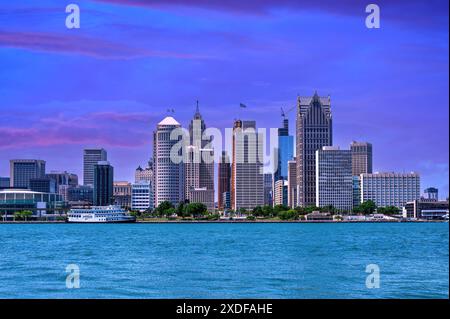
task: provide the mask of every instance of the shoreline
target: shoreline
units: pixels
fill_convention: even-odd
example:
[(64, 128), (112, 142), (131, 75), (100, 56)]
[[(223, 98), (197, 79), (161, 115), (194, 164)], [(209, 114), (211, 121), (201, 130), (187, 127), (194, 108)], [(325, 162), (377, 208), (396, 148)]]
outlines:
[[(148, 220), (144, 221), (137, 221), (133, 223), (84, 223), (87, 224), (206, 224), (211, 223), (216, 224), (225, 223), (223, 224), (244, 223), (248, 224), (253, 223), (265, 223), (269, 224), (280, 223), (296, 223), (311, 224), (315, 223), (326, 224), (338, 224), (342, 223), (346, 224), (363, 223), (444, 223), (449, 222), (444, 220), (427, 220), (405, 221), (396, 220), (392, 221), (387, 220), (379, 221), (312, 221), (290, 220), (156, 220), (154, 221)], [(84, 224), (82, 223), (71, 223), (64, 221), (0, 221), (0, 225), (5, 224)]]

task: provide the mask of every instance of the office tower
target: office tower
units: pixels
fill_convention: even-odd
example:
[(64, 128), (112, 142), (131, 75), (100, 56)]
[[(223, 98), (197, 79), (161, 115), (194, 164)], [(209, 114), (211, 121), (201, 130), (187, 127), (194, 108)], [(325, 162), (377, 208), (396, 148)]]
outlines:
[(113, 179), (114, 171), (112, 166), (106, 161), (101, 161), (94, 165), (94, 206), (107, 206), (113, 204)]
[(107, 152), (103, 149), (84, 149), (83, 158), (83, 185), (94, 185), (94, 167), (98, 162), (103, 161), (107, 161)]
[(135, 174), (135, 183), (139, 183), (141, 181), (153, 182), (154, 175), (153, 166), (153, 161), (154, 160), (150, 159), (147, 165), (147, 167), (143, 168), (140, 166), (136, 169)]
[(277, 166), (274, 175), (274, 181), (281, 179), (287, 180), (288, 170), (288, 161), (292, 160), (293, 156), (294, 156), (293, 151), (293, 142), (294, 144), (293, 136), (289, 135), (289, 123), (288, 119), (283, 119), (283, 127), (278, 129), (278, 149), (277, 147), (278, 159)]
[(154, 198), (152, 182), (143, 180), (137, 183), (136, 183), (131, 186), (131, 209), (134, 211), (138, 211), (142, 212), (147, 211), (154, 209)]
[(360, 175), (361, 181), (361, 201), (364, 202), (370, 200), (374, 201), (378, 207), (394, 206), (401, 208), (407, 202), (420, 199), (420, 178), (419, 174), (413, 172), (411, 173), (384, 173), (362, 174)]
[(51, 171), (50, 173), (46, 174), (46, 177), (53, 179), (56, 183), (56, 192), (61, 195), (64, 201), (68, 201), (68, 189), (71, 187), (76, 187), (78, 184), (78, 176), (75, 174), (68, 173), (67, 171)]
[[(184, 201), (184, 169), (182, 159), (178, 163), (175, 159), (171, 159), (171, 149), (183, 138), (180, 136), (176, 139), (170, 139), (171, 132), (175, 129), (180, 129), (181, 125), (172, 117), (168, 116), (158, 123), (154, 136), (153, 151), (154, 156), (155, 200), (155, 206), (157, 206), (164, 201), (168, 201), (175, 205), (179, 204), (180, 201)], [(183, 156), (181, 148), (177, 154), (179, 156)]]
[(121, 206), (121, 207), (129, 209), (131, 206), (132, 184), (126, 181), (117, 181), (113, 182), (113, 191), (114, 205)]
[(316, 151), (316, 206), (319, 207), (332, 206), (337, 209), (347, 212), (351, 212), (353, 205), (353, 189), (352, 166), (352, 155), (350, 150), (340, 150), (339, 147), (325, 146), (321, 149)]
[(185, 199), (192, 203), (197, 202), (205, 204), (209, 211), (213, 211), (215, 207), (214, 202), (214, 151), (209, 144), (212, 140), (203, 136), (206, 126), (204, 121), (200, 113), (197, 101), (196, 111), (193, 118), (190, 123), (189, 127), (190, 143), (185, 149), (184, 159), (185, 177)]
[(8, 177), (0, 177), (0, 189), (9, 188), (10, 186), (10, 178)]
[(269, 173), (265, 173), (263, 177), (263, 179), (264, 187), (263, 185), (264, 191), (264, 205), (271, 206), (273, 206), (273, 195), (274, 197), (273, 190), (273, 174)]
[(263, 138), (256, 132), (256, 121), (248, 121), (236, 120), (234, 123), (232, 145), (232, 168), (231, 191), (231, 201), (233, 210), (238, 212), (241, 208), (248, 209), (252, 209), (257, 206), (264, 206), (264, 200), (263, 159)]
[(360, 180), (360, 176), (353, 176), (353, 207), (356, 207), (360, 205), (361, 203), (361, 193)]
[(297, 204), (297, 192), (296, 188), (297, 184), (296, 169), (296, 162), (295, 158), (292, 160), (288, 161), (288, 175), (287, 179), (288, 185), (288, 206), (292, 208), (295, 208)]
[(30, 188), (30, 179), (35, 178), (41, 178), (45, 177), (45, 168), (46, 162), (42, 160), (29, 160), (25, 159), (21, 160), (20, 159), (16, 160), (10, 160), (10, 186), (14, 188)]
[(67, 191), (67, 200), (71, 206), (74, 206), (74, 204), (81, 204), (81, 206), (88, 206), (93, 204), (94, 200), (94, 191), (93, 187), (89, 186), (79, 185), (74, 187), (70, 187)]
[(439, 200), (438, 193), (438, 189), (433, 187), (429, 187), (424, 190), (424, 199), (432, 201), (437, 201)]
[(281, 179), (277, 181), (276, 180), (274, 187), (274, 205), (282, 205), (287, 206), (288, 202), (288, 182), (285, 180)]
[(350, 146), (351, 151), (352, 155), (352, 175), (357, 176), (364, 173), (372, 173), (372, 144), (365, 142), (357, 142), (353, 141)]
[(230, 210), (231, 208), (231, 191), (227, 192), (223, 192), (222, 197), (223, 207), (224, 211)]
[(57, 193), (57, 185), (55, 180), (48, 177), (43, 177), (41, 178), (34, 178), (30, 179), (30, 187), (29, 187), (31, 191), (45, 193)]
[(332, 119), (330, 97), (319, 97), (316, 91), (313, 97), (298, 97), (296, 131), (296, 154), (297, 176), (297, 205), (302, 207), (316, 205), (316, 187), (315, 182), (316, 178), (315, 165), (316, 167), (315, 156), (315, 152), (323, 147), (332, 145)]
[(218, 164), (218, 206), (219, 210), (225, 209), (224, 198), (224, 193), (230, 193), (231, 189), (231, 166), (230, 159), (226, 151), (222, 151), (222, 155)]

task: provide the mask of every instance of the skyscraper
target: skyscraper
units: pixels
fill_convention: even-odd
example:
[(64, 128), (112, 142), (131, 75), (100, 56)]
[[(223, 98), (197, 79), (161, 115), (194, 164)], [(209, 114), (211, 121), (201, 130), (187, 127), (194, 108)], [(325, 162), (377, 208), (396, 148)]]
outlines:
[(94, 185), (94, 165), (101, 161), (107, 161), (107, 154), (106, 150), (102, 149), (84, 149), (83, 156), (83, 185)]
[(257, 206), (264, 206), (264, 200), (263, 159), (263, 140), (256, 130), (256, 121), (249, 121), (235, 120), (233, 130), (232, 155), (232, 165), (231, 194), (232, 210), (237, 211), (242, 208), (247, 209), (252, 209)]
[(352, 173), (355, 177), (365, 173), (372, 173), (372, 144), (365, 142), (359, 142), (353, 141), (350, 146), (351, 151), (352, 155)]
[(107, 161), (101, 161), (94, 165), (94, 206), (105, 206), (112, 205), (114, 201), (113, 194), (113, 177), (114, 173), (113, 168)]
[(30, 188), (30, 180), (34, 178), (45, 178), (45, 168), (46, 162), (42, 160), (36, 160), (19, 159), (15, 160), (10, 160), (10, 186), (16, 188)]
[(204, 121), (199, 111), (198, 101), (195, 114), (189, 125), (190, 143), (184, 150), (186, 151), (184, 164), (185, 172), (185, 199), (189, 200), (189, 202), (200, 202), (206, 205), (209, 211), (214, 210), (214, 164), (213, 159), (214, 153), (213, 149), (208, 146), (210, 139), (203, 137), (206, 126)]
[[(174, 145), (180, 141), (182, 137), (180, 136), (176, 139), (170, 139), (171, 132), (175, 129), (181, 128), (181, 125), (172, 117), (168, 116), (161, 121), (157, 125), (156, 131), (154, 131), (154, 141), (153, 145), (155, 184), (155, 206), (157, 206), (164, 201), (168, 201), (175, 205), (184, 200), (184, 171), (182, 160), (178, 163), (171, 158), (171, 150)], [(176, 155), (182, 157), (182, 147)]]
[(153, 161), (151, 158), (148, 162), (147, 167), (143, 168), (140, 166), (139, 165), (135, 172), (135, 183), (139, 183), (141, 181), (153, 182), (154, 173), (153, 168)]
[(293, 142), (294, 144), (293, 136), (289, 135), (289, 123), (288, 119), (283, 119), (283, 127), (278, 129), (278, 146), (277, 150), (278, 156), (278, 161), (276, 170), (274, 174), (274, 180), (275, 182), (281, 179), (287, 180), (288, 170), (288, 161), (292, 160), (293, 156), (294, 156), (293, 151)]
[(332, 145), (332, 119), (330, 97), (319, 97), (316, 91), (313, 97), (298, 97), (296, 128), (296, 154), (297, 176), (297, 200), (298, 206), (310, 206), (316, 204), (316, 191), (315, 152), (323, 147)]
[(225, 207), (224, 203), (224, 199), (226, 196), (226, 194), (224, 198), (224, 193), (230, 193), (231, 189), (231, 166), (230, 159), (226, 151), (222, 151), (222, 155), (218, 164), (218, 206), (219, 210), (223, 210)]
[(297, 193), (296, 189), (297, 189), (296, 164), (296, 160), (295, 158), (292, 160), (288, 161), (288, 179), (287, 177), (288, 185), (288, 206), (292, 208), (295, 208), (297, 204)]
[(350, 213), (353, 206), (353, 190), (352, 167), (352, 158), (350, 150), (341, 150), (337, 147), (325, 146), (321, 149), (316, 151), (316, 206), (319, 207), (332, 206), (340, 210), (344, 210)]
[(274, 194), (274, 190), (273, 174), (271, 173), (264, 173), (264, 205), (271, 206), (273, 206)]
[(282, 205), (287, 206), (288, 202), (288, 183), (285, 179), (281, 179), (277, 181), (276, 181), (274, 185), (274, 205)]

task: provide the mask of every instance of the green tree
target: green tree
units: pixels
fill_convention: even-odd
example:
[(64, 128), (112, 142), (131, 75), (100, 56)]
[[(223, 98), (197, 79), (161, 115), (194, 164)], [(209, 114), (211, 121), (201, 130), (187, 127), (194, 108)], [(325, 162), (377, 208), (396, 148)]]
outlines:
[(299, 216), (298, 212), (295, 210), (291, 209), (286, 211), (281, 211), (278, 215), (278, 217), (282, 220), (297, 220)]
[(161, 217), (167, 215), (167, 211), (172, 208), (174, 208), (173, 204), (171, 202), (167, 201), (162, 201), (155, 210), (156, 214), (157, 215)]
[(377, 208), (376, 204), (371, 200), (369, 200), (367, 201), (362, 203), (358, 206), (353, 209), (353, 211), (357, 213), (361, 213), (365, 215), (373, 214), (374, 212)]
[(400, 209), (398, 207), (394, 206), (387, 206), (385, 207), (378, 207), (377, 210), (378, 213), (386, 215), (394, 215), (399, 213), (400, 211)]
[(245, 214), (247, 213), (247, 210), (243, 207), (242, 206), (239, 210), (240, 214), (244, 215)]
[(274, 216), (278, 216), (280, 212), (288, 211), (289, 209), (290, 208), (285, 205), (275, 205), (273, 209), (273, 214)]
[(186, 214), (187, 214), (194, 217), (194, 218), (203, 217), (207, 212), (207, 206), (202, 203), (188, 203), (190, 204), (186, 204), (185, 209)]
[(252, 211), (252, 215), (256, 217), (263, 216), (264, 214), (263, 215), (263, 210), (261, 206), (258, 206), (254, 207)]
[(19, 211), (14, 213), (14, 217), (15, 219), (24, 220), (26, 221), (28, 218), (32, 216), (32, 212), (27, 210), (22, 210), (24, 211)]
[(272, 217), (273, 215), (273, 207), (269, 205), (266, 205), (262, 207), (262, 213), (264, 217), (269, 218), (267, 217)]

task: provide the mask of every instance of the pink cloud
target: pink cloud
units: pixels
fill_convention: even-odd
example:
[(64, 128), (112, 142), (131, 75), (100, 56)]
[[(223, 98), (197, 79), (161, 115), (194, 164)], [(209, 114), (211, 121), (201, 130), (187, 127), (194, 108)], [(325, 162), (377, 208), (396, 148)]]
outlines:
[(152, 116), (146, 113), (126, 113), (104, 112), (102, 113), (92, 113), (84, 115), (80, 117), (72, 118), (61, 115), (51, 118), (44, 118), (34, 123), (29, 128), (3, 127), (0, 128), (0, 135), (2, 138), (0, 141), (0, 149), (14, 149), (26, 147), (42, 147), (62, 145), (85, 145), (94, 143), (99, 145), (130, 148), (137, 148), (148, 144), (151, 139), (151, 129), (147, 124), (151, 121)]
[(19, 48), (42, 52), (57, 52), (69, 54), (75, 54), (89, 56), (97, 58), (124, 59), (147, 57), (186, 59), (190, 59), (207, 58), (204, 56), (196, 55), (184, 53), (136, 48), (102, 39), (77, 36), (67, 36), (60, 34), (56, 34), (32, 32), (12, 32), (0, 31), (0, 47), (6, 47)]

